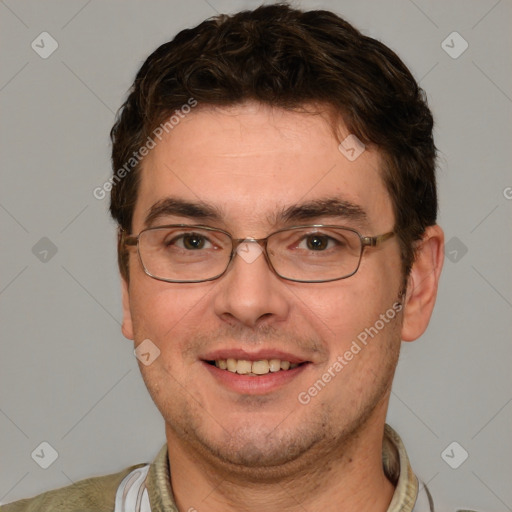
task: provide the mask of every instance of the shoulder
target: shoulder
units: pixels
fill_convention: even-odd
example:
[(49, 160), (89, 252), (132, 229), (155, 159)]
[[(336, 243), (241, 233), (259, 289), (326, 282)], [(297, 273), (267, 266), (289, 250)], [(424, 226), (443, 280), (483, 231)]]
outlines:
[(1, 506), (0, 511), (5, 512), (110, 512), (114, 509), (116, 491), (122, 480), (134, 469), (144, 466), (144, 464), (139, 464), (130, 467), (118, 473), (104, 476), (85, 479), (68, 486), (41, 494), (31, 498), (25, 499)]

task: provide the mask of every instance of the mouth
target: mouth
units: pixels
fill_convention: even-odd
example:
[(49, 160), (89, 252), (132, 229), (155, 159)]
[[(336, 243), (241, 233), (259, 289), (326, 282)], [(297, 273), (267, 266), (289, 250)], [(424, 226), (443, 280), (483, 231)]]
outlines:
[(206, 363), (216, 367), (216, 368), (240, 375), (244, 375), (252, 377), (256, 377), (269, 374), (269, 373), (286, 372), (294, 369), (307, 362), (293, 363), (287, 360), (275, 359), (261, 359), (252, 361), (247, 359), (240, 359), (228, 358), (226, 359), (207, 360)]
[(259, 351), (255, 353), (251, 353), (238, 349), (227, 349), (206, 354), (200, 359), (203, 366), (218, 384), (238, 394), (253, 395), (267, 394), (290, 384), (309, 368), (313, 366), (312, 362), (286, 352), (271, 350)]

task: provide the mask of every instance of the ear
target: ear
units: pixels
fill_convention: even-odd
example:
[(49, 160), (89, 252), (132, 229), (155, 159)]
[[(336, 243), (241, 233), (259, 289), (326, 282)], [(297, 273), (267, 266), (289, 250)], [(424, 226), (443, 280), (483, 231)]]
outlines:
[(419, 337), (425, 332), (431, 317), (436, 298), (439, 280), (444, 260), (444, 231), (437, 225), (427, 227), (416, 251), (415, 259), (408, 279), (404, 307), (403, 321), (401, 335), (403, 341), (413, 341)]
[(130, 306), (129, 295), (129, 285), (124, 277), (122, 277), (122, 302), (123, 312), (122, 333), (127, 339), (134, 340), (132, 319)]

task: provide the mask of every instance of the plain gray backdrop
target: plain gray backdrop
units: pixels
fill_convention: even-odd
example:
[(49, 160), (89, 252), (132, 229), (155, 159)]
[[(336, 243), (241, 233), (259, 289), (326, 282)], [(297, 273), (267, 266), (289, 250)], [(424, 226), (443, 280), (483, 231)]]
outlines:
[[(92, 191), (110, 176), (108, 132), (138, 68), (149, 53), (180, 31), (218, 13), (259, 6), (257, 1), (200, 0), (178, 1), (31, 1), (0, 0), (1, 67), (0, 72), (1, 142), (0, 152), (2, 175), (0, 194), (1, 249), (0, 296), (2, 335), (0, 359), (0, 504), (13, 501), (90, 476), (116, 472), (129, 465), (152, 460), (165, 441), (163, 421), (143, 385), (131, 344), (121, 335), (120, 283), (116, 267), (115, 226), (107, 215), (108, 199), (96, 200)], [(437, 305), (429, 328), (421, 340), (404, 344), (392, 394), (388, 421), (402, 436), (417, 474), (431, 488), (439, 511), (467, 507), (490, 512), (512, 510), (512, 363), (511, 325), (512, 313), (511, 242), (512, 180), (511, 167), (512, 69), (511, 0), (452, 1), (400, 0), (378, 1), (302, 1), (294, 4), (306, 8), (325, 8), (337, 12), (364, 32), (385, 42), (403, 58), (427, 93), (436, 120), (435, 135), (440, 154), (439, 169), (440, 220), (448, 243)], [(53, 449), (59, 456), (46, 470), (39, 466), (52, 460)]]

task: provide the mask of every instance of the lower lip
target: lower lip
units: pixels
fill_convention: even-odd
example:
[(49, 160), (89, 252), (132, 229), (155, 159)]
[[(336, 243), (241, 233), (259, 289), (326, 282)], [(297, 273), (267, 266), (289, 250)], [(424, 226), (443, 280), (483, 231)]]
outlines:
[(285, 385), (295, 379), (305, 370), (309, 363), (304, 363), (293, 369), (286, 370), (282, 370), (258, 376), (253, 376), (243, 375), (225, 370), (220, 369), (203, 361), (202, 363), (207, 370), (223, 385), (229, 389), (238, 393), (248, 394), (253, 395), (269, 393)]

